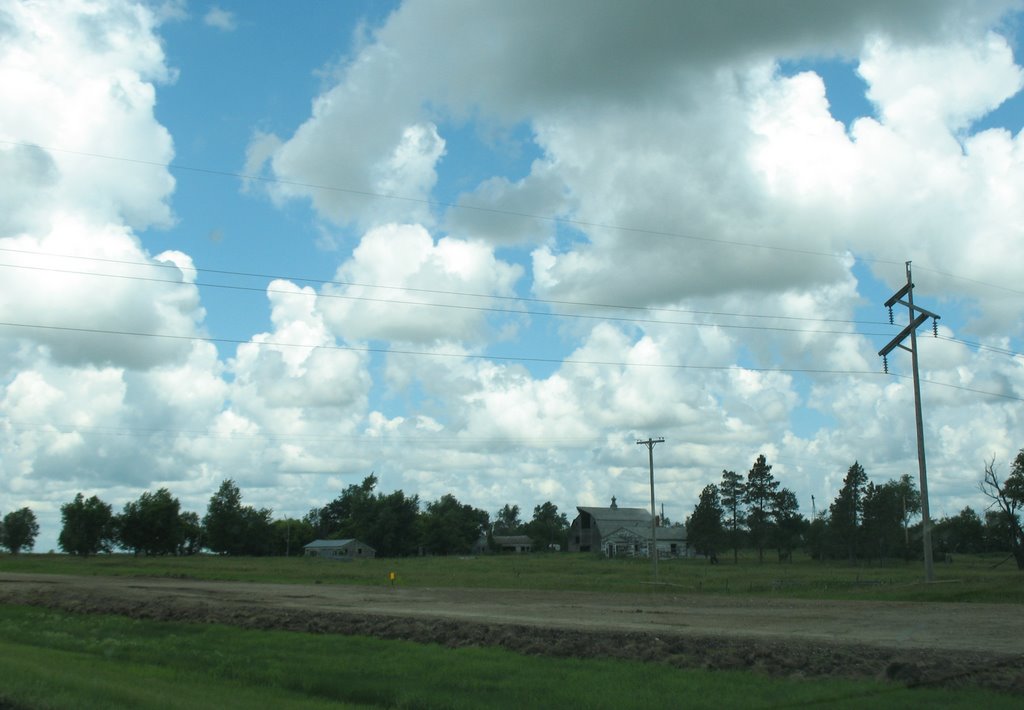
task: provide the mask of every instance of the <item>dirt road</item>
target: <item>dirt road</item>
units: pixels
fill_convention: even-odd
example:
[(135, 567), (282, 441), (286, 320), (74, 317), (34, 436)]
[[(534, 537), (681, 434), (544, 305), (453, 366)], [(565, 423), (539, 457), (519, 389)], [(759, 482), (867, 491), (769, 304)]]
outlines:
[(933, 604), (786, 600), (659, 594), (632, 595), (556, 592), (260, 584), (147, 578), (85, 577), (0, 573), (0, 602), (36, 604), (76, 611), (119, 613), (144, 618), (230, 623), (253, 628), (273, 628), (326, 633), (350, 633), (460, 645), (496, 645), (527, 653), (584, 657), (614, 657), (666, 661), (679, 666), (709, 668), (751, 668), (775, 675), (837, 675), (887, 678), (912, 684), (983, 685), (1024, 694), (1024, 617), (1017, 607), (987, 604)]

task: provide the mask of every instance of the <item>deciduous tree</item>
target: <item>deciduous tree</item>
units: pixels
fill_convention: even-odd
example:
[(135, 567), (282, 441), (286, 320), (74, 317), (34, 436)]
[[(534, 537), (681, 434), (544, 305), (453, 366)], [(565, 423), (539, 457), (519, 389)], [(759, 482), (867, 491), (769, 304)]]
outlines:
[(117, 521), (119, 541), (123, 547), (133, 550), (135, 554), (155, 555), (176, 554), (184, 541), (185, 530), (180, 517), (180, 501), (165, 488), (161, 488), (154, 493), (144, 492), (138, 500), (126, 503), (122, 512)]
[(489, 516), (486, 512), (461, 503), (452, 494), (446, 494), (439, 499), (426, 505), (426, 511), (420, 516), (421, 538), (423, 546), (429, 553), (441, 555), (469, 553), (489, 525)]
[(17, 554), (23, 549), (32, 549), (39, 531), (39, 527), (35, 515), (29, 507), (24, 507), (6, 514), (0, 527), (0, 545), (4, 546), (13, 554)]
[(559, 512), (556, 505), (549, 501), (535, 507), (531, 521), (525, 525), (525, 532), (530, 538), (534, 550), (553, 550), (556, 545), (558, 550), (566, 550), (570, 524), (565, 514)]
[(523, 523), (520, 517), (520, 510), (519, 505), (505, 504), (496, 514), (492, 527), (493, 534), (498, 535), (510, 535), (521, 534), (523, 527)]
[(985, 472), (980, 486), (983, 493), (992, 500), (990, 507), (995, 507), (1006, 527), (1009, 547), (1019, 569), (1024, 571), (1024, 532), (1020, 518), (1020, 512), (1024, 507), (1024, 449), (1021, 449), (1011, 466), (1011, 472), (1007, 478), (1000, 483), (997, 473), (994, 459), (985, 465)]
[(109, 551), (115, 536), (114, 521), (111, 506), (94, 495), (86, 500), (80, 491), (73, 501), (61, 506), (62, 528), (58, 540), (59, 548), (68, 553), (83, 556)]
[(214, 552), (237, 555), (266, 555), (272, 553), (273, 543), (273, 533), (270, 509), (259, 509), (242, 505), (240, 490), (233, 480), (225, 479), (215, 494), (211, 497), (203, 522), (206, 533), (206, 546)]

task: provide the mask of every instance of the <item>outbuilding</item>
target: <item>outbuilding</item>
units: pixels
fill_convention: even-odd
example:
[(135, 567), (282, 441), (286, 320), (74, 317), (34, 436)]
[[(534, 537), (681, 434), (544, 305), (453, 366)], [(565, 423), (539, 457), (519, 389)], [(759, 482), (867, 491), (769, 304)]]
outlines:
[(327, 540), (316, 540), (304, 546), (304, 555), (308, 557), (319, 557), (338, 560), (368, 558), (375, 558), (375, 550), (368, 545), (354, 538), (349, 539)]

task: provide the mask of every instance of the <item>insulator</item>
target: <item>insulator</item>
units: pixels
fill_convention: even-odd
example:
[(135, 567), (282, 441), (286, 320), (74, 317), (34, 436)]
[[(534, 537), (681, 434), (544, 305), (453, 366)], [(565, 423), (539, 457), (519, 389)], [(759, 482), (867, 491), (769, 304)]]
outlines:
[(883, 356), (883, 368), (884, 374), (888, 374), (888, 369), (887, 356)]
[(933, 318), (933, 337), (937, 338), (938, 334), (937, 318)]
[(888, 312), (889, 320), (890, 324), (894, 324), (894, 318), (892, 305), (888, 307)]

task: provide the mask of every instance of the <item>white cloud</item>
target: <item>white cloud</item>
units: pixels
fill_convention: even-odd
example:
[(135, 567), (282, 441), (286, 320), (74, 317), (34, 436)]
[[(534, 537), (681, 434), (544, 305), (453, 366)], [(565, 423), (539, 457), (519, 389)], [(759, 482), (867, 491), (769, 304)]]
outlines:
[(237, 20), (235, 14), (216, 6), (212, 6), (203, 17), (203, 21), (206, 26), (215, 28), (222, 31), (229, 32), (234, 31), (237, 26)]
[(435, 241), (422, 226), (392, 224), (379, 227), (367, 233), (352, 253), (352, 258), (338, 269), (335, 279), (346, 286), (325, 285), (322, 306), (326, 318), (336, 333), (353, 340), (393, 340), (402, 342), (431, 343), (455, 340), (482, 342), (489, 333), (487, 308), (508, 308), (491, 297), (510, 296), (522, 269), (498, 260), (491, 249), (479, 242), (445, 238)]
[[(980, 302), (981, 284), (938, 281), (934, 269), (1015, 286), (1021, 249), (1021, 137), (1002, 130), (973, 132), (974, 122), (1021, 88), (1021, 71), (1006, 40), (990, 32), (1007, 3), (915, 1), (773, 5), (522, 2), (468, 8), (412, 0), (355, 45), (296, 129), (251, 132), (245, 171), (268, 178), (276, 204), (305, 199), (340, 250), (334, 283), (316, 289), (279, 278), (266, 286), (270, 324), (224, 362), (210, 343), (188, 339), (204, 333), (205, 313), (187, 240), (175, 232), (154, 257), (136, 235), (146, 227), (171, 225), (174, 181), (167, 169), (96, 158), (95, 154), (169, 163), (174, 141), (153, 115), (158, 92), (174, 80), (157, 35), (161, 14), (125, 3), (4, 4), (0, 13), (0, 156), (0, 243), (7, 266), (0, 287), (0, 320), (40, 325), (181, 335), (177, 340), (67, 331), (3, 330), (0, 445), (5, 499), (32, 501), (53, 528), (60, 504), (80, 489), (119, 504), (165, 483), (193, 510), (201, 510), (222, 478), (238, 476), (249, 502), (298, 515), (375, 469), (385, 490), (401, 487), (428, 500), (448, 492), (485, 509), (554, 500), (568, 513), (575, 504), (646, 504), (646, 455), (635, 438), (666, 436), (656, 453), (660, 496), (674, 519), (684, 519), (702, 486), (728, 468), (745, 471), (762, 450), (809, 513), (809, 495), (824, 510), (854, 458), (878, 479), (916, 471), (911, 392), (904, 378), (772, 371), (777, 368), (877, 372), (876, 345), (857, 319), (866, 294), (854, 257), (875, 257), (874, 276), (900, 286), (904, 260), (913, 259), (923, 291), (980, 311), (972, 326), (988, 345), (1006, 348), (1019, 341), (1020, 299)], [(1018, 361), (944, 340), (921, 340), (927, 380), (925, 394), (934, 489), (951, 513), (970, 502), (982, 460), (1008, 458), (1021, 424), (1016, 400), (980, 397), (959, 386), (1024, 397), (1024, 374)], [(539, 155), (524, 175), (487, 174), (460, 182), (457, 132), (478, 122), (526, 128)], [(828, 88), (815, 72), (783, 76), (781, 60), (838, 55), (856, 62), (878, 114), (845, 127), (830, 113)], [(516, 289), (538, 297), (659, 309), (575, 308), (589, 318), (549, 320), (516, 312)], [(455, 183), (463, 190), (453, 201), (482, 208), (437, 210), (430, 202)], [(541, 364), (499, 359), (503, 346), (551, 361)], [(228, 31), (235, 19), (215, 7), (205, 20)], [(944, 336), (964, 333), (950, 318)], [(58, 254), (43, 261), (22, 251)]]

